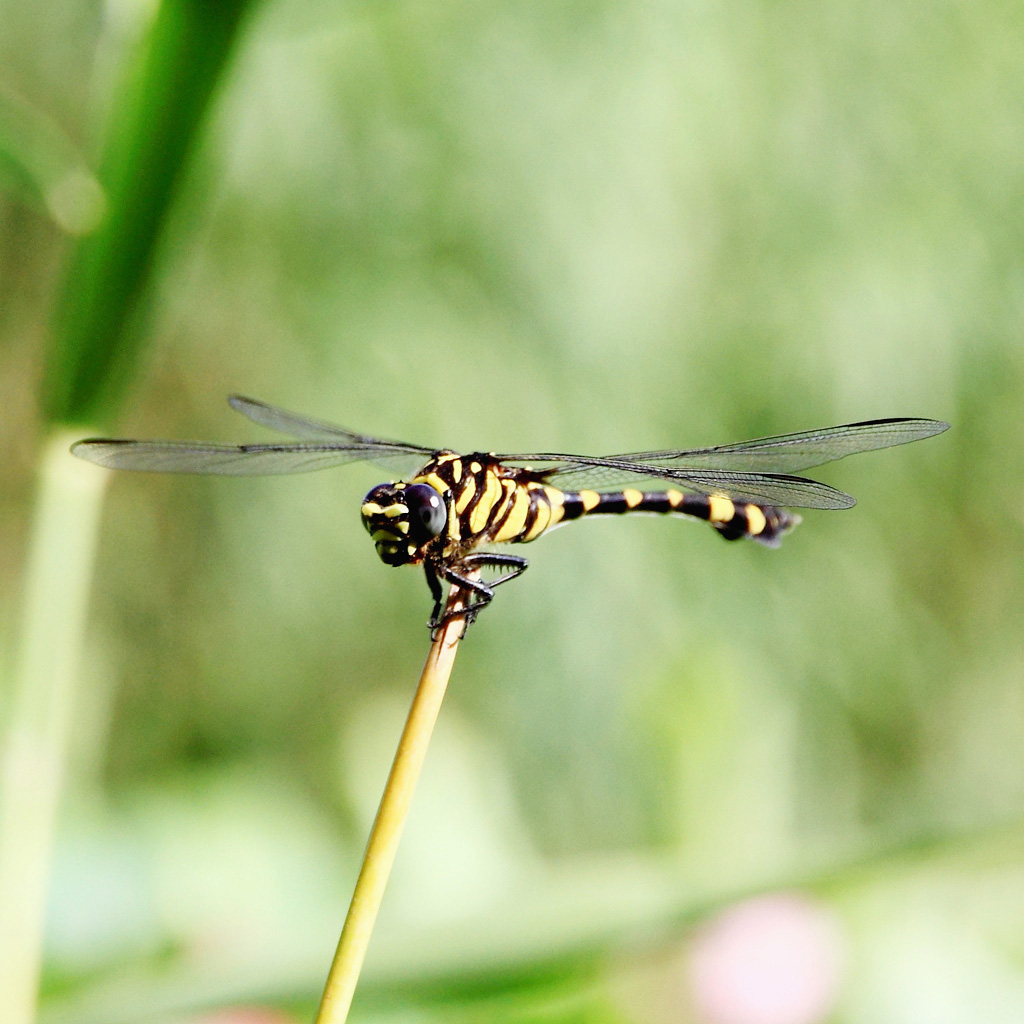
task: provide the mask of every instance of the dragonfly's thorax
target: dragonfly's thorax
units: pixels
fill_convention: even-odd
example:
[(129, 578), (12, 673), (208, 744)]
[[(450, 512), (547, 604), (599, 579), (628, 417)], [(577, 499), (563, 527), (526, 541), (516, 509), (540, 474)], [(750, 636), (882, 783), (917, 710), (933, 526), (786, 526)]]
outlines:
[(378, 556), (388, 565), (396, 566), (420, 562), (428, 545), (444, 531), (447, 521), (446, 501), (436, 489), (426, 483), (414, 481), (382, 484), (372, 489), (365, 497), (361, 507), (362, 522), (374, 541)]
[(534, 539), (561, 519), (562, 492), (544, 482), (544, 475), (527, 468), (509, 466), (492, 453), (478, 452), (464, 455), (444, 450), (424, 466), (413, 480), (433, 487), (443, 497), (449, 509), (441, 556), (447, 560), (458, 558), (483, 545), (526, 542)]

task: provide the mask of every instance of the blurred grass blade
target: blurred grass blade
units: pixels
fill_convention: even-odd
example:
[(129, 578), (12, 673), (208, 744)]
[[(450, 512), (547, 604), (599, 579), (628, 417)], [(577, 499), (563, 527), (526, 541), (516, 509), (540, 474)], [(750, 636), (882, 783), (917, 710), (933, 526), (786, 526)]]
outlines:
[(37, 211), (45, 213), (66, 233), (78, 235), (92, 231), (102, 219), (105, 204), (103, 190), (89, 168), (83, 155), (53, 121), (25, 101), (0, 89), (0, 187), (9, 190)]
[(62, 430), (52, 436), (42, 459), (39, 498), (31, 531), (21, 628), (0, 772), (0, 1019), (6, 1024), (28, 1024), (34, 1019), (52, 838), (69, 740), (88, 592), (105, 485), (110, 474), (80, 463), (67, 452), (72, 436)]
[[(60, 297), (44, 383), (45, 411), (51, 422), (83, 422), (100, 413), (110, 414), (135, 362), (140, 340), (131, 328), (151, 275), (156, 247), (182, 173), (251, 0), (165, 0), (120, 99), (114, 105), (100, 177), (108, 201), (97, 230), (82, 239), (71, 258)], [(68, 747), (86, 605), (106, 474), (78, 463), (67, 452), (73, 437), (57, 432), (45, 450), (30, 547), (19, 650), (0, 781), (0, 1019), (6, 1024), (30, 1024), (35, 1016), (51, 846)], [(24, 109), (8, 103), (4, 122), (8, 171), (26, 187), (47, 195), (60, 145)]]
[(108, 420), (137, 360), (141, 337), (135, 318), (150, 279), (156, 248), (183, 171), (196, 142), (216, 86), (226, 66), (243, 17), (255, 0), (163, 0), (148, 38), (113, 109), (107, 135), (108, 142), (99, 177), (107, 195), (107, 212), (96, 231), (81, 241), (71, 256), (59, 300), (44, 384), (45, 413), (52, 423)]

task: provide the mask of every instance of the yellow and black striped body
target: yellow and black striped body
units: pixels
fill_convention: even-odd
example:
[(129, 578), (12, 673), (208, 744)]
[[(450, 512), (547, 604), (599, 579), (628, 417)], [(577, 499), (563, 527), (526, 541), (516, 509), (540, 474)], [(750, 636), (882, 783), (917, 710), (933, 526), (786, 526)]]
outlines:
[(427, 484), (443, 495), (448, 494), (454, 514), (449, 516), (445, 537), (444, 558), (456, 558), (485, 544), (530, 542), (563, 520), (565, 494), (557, 488), (546, 484), (531, 470), (505, 466), (489, 454), (479, 453), (464, 457), (452, 452), (442, 452), (415, 476), (414, 482)]
[[(466, 456), (441, 451), (407, 484), (383, 485), (371, 492), (363, 506), (363, 520), (378, 543), (378, 551), (389, 564), (418, 564), (432, 554), (449, 566), (484, 545), (531, 542), (555, 526), (590, 515), (614, 515), (630, 513), (677, 515), (707, 521), (726, 539), (750, 538), (775, 547), (783, 534), (799, 521), (799, 517), (778, 507), (734, 501), (730, 498), (685, 493), (675, 489), (651, 492), (630, 488), (606, 493), (593, 490), (563, 491), (545, 482), (543, 471), (506, 466), (490, 454), (478, 453)], [(439, 495), (449, 511), (442, 535), (419, 544), (403, 520), (408, 510), (402, 494), (411, 485), (426, 485)]]
[(779, 507), (735, 501), (727, 497), (688, 494), (675, 489), (651, 492), (628, 488), (615, 492), (600, 492), (589, 490), (563, 494), (562, 522), (588, 515), (636, 513), (678, 515), (709, 522), (722, 537), (728, 540), (749, 538), (771, 547), (778, 546), (783, 535), (799, 523), (800, 517)]

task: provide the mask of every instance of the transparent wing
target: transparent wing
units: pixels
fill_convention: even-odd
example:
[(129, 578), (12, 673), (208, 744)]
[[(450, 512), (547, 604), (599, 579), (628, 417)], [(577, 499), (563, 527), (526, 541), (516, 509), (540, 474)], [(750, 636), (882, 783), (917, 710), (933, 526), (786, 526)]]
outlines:
[(738, 500), (762, 504), (821, 509), (840, 509), (852, 507), (857, 501), (850, 495), (826, 484), (796, 476), (776, 474), (716, 472), (708, 471), (691, 471), (658, 478), (669, 481), (682, 489), (705, 494), (722, 494)]
[(414, 472), (435, 452), (430, 448), (360, 435), (322, 421), (306, 418), (242, 396), (230, 396), (231, 406), (258, 424), (308, 440), (281, 444), (224, 445), (204, 442), (154, 440), (90, 439), (76, 443), (71, 450), (76, 456), (112, 469), (157, 472), (246, 476), (294, 474), (335, 467), (356, 461), (369, 460), (401, 475)]
[(114, 439), (89, 439), (74, 444), (70, 450), (76, 456), (111, 469), (169, 473), (247, 476), (296, 474), (334, 467), (361, 460), (370, 460), (404, 474), (402, 467), (410, 466), (412, 472), (426, 460), (419, 451), (413, 453), (380, 445), (342, 445), (326, 443), (261, 444), (230, 446), (199, 442), (141, 441)]
[(709, 448), (645, 452), (597, 458), (539, 453), (498, 456), (504, 461), (527, 462), (541, 475), (567, 491), (587, 487), (612, 488), (644, 478), (669, 482), (678, 487), (698, 493), (722, 494), (742, 500), (799, 507), (834, 509), (851, 507), (856, 502), (850, 495), (826, 485), (789, 474), (793, 471), (813, 467), (856, 453), (894, 446), (929, 437), (949, 428), (945, 422), (922, 419), (886, 419), (839, 426)]
[(613, 460), (595, 459), (585, 462), (576, 459), (548, 468), (535, 466), (539, 459), (528, 460), (534, 470), (560, 488), (571, 491), (586, 488), (606, 490), (627, 485), (635, 486), (643, 480), (650, 480), (662, 485), (667, 484), (692, 493), (727, 496), (737, 500), (763, 504), (810, 508), (837, 509), (852, 507), (856, 499), (844, 492), (825, 484), (804, 478), (785, 474), (753, 473), (707, 470), (674, 470)]
[(933, 420), (904, 418), (867, 421), (696, 450), (643, 452), (614, 457), (620, 460), (670, 468), (701, 468), (747, 472), (790, 473), (814, 467), (858, 453), (901, 445), (932, 436), (948, 429), (949, 424)]
[(227, 399), (231, 407), (252, 421), (277, 432), (308, 440), (340, 443), (356, 446), (399, 448), (429, 457), (435, 449), (390, 440), (365, 436), (324, 421), (302, 416), (241, 395), (232, 395)]

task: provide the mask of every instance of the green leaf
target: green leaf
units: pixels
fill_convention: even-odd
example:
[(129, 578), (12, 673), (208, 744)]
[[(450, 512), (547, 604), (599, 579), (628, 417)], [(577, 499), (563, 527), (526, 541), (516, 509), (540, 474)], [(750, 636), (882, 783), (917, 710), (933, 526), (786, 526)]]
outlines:
[(221, 0), (215, 4), (196, 0), (165, 0), (112, 114), (100, 177), (108, 197), (107, 212), (97, 230), (82, 240), (72, 254), (61, 290), (44, 386), (45, 410), (50, 420), (68, 422), (100, 421), (111, 415), (137, 362), (144, 338), (137, 319), (153, 272), (160, 238), (189, 159), (193, 153), (217, 85), (229, 61), (242, 20), (253, 0)]

